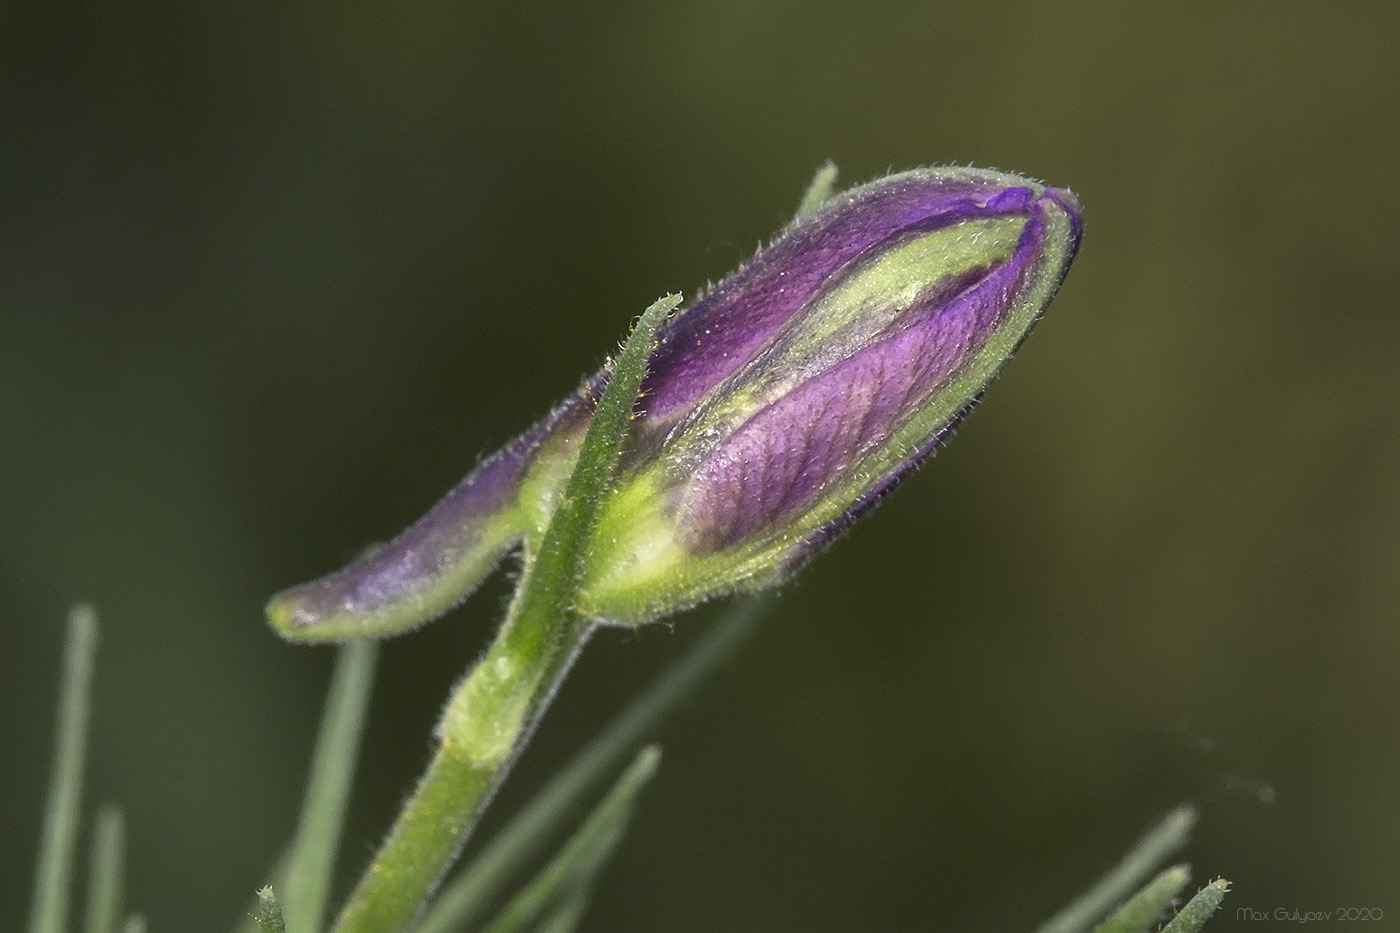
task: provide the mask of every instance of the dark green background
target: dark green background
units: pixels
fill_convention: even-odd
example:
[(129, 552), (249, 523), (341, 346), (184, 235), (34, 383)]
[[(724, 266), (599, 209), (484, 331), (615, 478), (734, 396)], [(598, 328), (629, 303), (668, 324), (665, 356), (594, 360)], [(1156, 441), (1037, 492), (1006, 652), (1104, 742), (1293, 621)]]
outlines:
[[(588, 919), (592, 930), (1025, 929), (1081, 889), (1169, 805), (1193, 800), (1204, 819), (1189, 852), (1199, 882), (1223, 873), (1236, 884), (1218, 929), (1274, 928), (1235, 920), (1235, 910), (1379, 908), (1400, 924), (1400, 476), (1397, 140), (1400, 4), (818, 3), (592, 4), (522, 13), (463, 3), (10, 3), (0, 12), (0, 903), (11, 920), (26, 909), (47, 764), (63, 614), (72, 599), (92, 600), (103, 615), (88, 801), (120, 800), (131, 820), (131, 901), (160, 931), (225, 929), (290, 829), (331, 654), (279, 644), (259, 618), (270, 592), (322, 572), (401, 527), (596, 366), (652, 297), (720, 277), (786, 220), (813, 168), (830, 156), (850, 183), (916, 164), (969, 163), (1029, 173), (1077, 190), (1086, 206), (1086, 240), (1061, 297), (953, 444), (782, 594), (774, 618), (663, 731), (664, 762)], [(446, 620), (386, 646), (347, 843), (346, 883), (363, 862), (426, 753), (436, 707), (487, 636), (507, 589), (500, 579)], [(711, 609), (636, 633), (606, 632), (591, 645), (500, 803), (506, 810), (714, 618)]]

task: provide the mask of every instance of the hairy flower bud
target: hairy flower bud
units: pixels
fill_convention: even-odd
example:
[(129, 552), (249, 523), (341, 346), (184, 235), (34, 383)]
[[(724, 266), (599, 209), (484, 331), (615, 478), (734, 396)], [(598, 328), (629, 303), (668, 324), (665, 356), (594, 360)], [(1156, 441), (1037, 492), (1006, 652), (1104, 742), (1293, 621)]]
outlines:
[[(1079, 208), (1073, 194), (1016, 176), (974, 169), (938, 168), (899, 173), (837, 195), (797, 219), (767, 248), (673, 319), (660, 333), (613, 491), (603, 505), (578, 589), (577, 611), (606, 621), (635, 624), (722, 593), (756, 590), (784, 579), (871, 506), (946, 437), (1029, 331), (1062, 281), (1079, 241)], [(546, 421), (476, 470), (436, 508), (391, 544), (332, 576), (280, 594), (268, 608), (274, 624), (290, 637), (329, 638), (394, 631), (424, 621), (463, 597), (511, 545), (538, 538), (547, 524), (607, 374), (594, 376)]]

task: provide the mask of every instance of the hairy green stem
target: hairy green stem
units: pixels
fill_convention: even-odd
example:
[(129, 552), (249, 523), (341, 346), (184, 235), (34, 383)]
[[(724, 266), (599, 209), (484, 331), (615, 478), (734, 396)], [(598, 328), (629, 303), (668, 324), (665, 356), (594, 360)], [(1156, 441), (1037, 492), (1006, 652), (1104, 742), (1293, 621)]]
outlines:
[(438, 748), (428, 768), (340, 916), (336, 929), (342, 933), (385, 933), (402, 929), (412, 921), (453, 861), (476, 820), (526, 740), (594, 625), (573, 612), (575, 592), (601, 504), (608, 495), (658, 328), (681, 299), (676, 294), (659, 299), (641, 315), (618, 358), (580, 448), (578, 459), (536, 550), (527, 545), (522, 574), (510, 610), (491, 647), (453, 691), (438, 727)]
[(446, 933), (475, 928), (492, 900), (541, 849), (568, 813), (622, 758), (743, 639), (747, 637), (770, 604), (761, 600), (750, 600), (733, 607), (724, 618), (710, 628), (688, 652), (621, 712), (561, 771), (554, 777), (435, 899), (416, 933)]
[[(377, 933), (402, 929), (411, 921), (455, 857), (475, 820), (485, 806), (593, 627), (575, 622), (556, 632), (540, 631), (540, 621), (516, 617), (509, 619), (489, 650), (454, 692), (439, 726), (439, 745), (429, 766), (340, 917), (335, 928), (343, 933)], [(536, 628), (533, 637), (523, 629)]]

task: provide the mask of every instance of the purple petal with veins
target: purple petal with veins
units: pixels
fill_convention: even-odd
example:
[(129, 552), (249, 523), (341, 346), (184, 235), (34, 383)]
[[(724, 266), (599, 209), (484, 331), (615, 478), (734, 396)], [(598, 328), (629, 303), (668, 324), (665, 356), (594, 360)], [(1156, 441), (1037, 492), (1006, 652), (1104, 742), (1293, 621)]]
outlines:
[(844, 196), (847, 202), (795, 225), (752, 261), (699, 300), (663, 331), (658, 350), (653, 354), (643, 391), (650, 430), (658, 429), (749, 360), (841, 270), (892, 237), (902, 237), (965, 220), (1026, 213), (1035, 195), (1028, 187), (1007, 187), (990, 179), (908, 176), (875, 183)]
[[(1011, 257), (985, 270), (970, 284), (953, 294), (935, 287), (925, 295), (924, 304), (902, 314), (908, 326), (862, 348), (753, 415), (709, 453), (687, 485), (681, 507), (680, 524), (686, 545), (695, 553), (722, 550), (768, 528), (781, 526), (812, 507), (831, 484), (845, 479), (869, 452), (887, 440), (983, 347), (1033, 270), (1046, 231), (1042, 218), (1033, 213)], [(1030, 191), (1010, 188), (999, 200), (1024, 210)], [(920, 448), (895, 473), (900, 476), (937, 445)]]

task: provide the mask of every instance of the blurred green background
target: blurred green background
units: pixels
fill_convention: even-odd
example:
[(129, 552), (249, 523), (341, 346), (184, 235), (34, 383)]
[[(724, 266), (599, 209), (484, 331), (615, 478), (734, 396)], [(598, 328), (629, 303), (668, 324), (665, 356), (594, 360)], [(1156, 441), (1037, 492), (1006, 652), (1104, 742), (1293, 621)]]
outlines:
[[(1234, 910), (1378, 908), (1400, 922), (1400, 475), (1397, 140), (1400, 4), (822, 3), (586, 4), (535, 10), (465, 4), (71, 3), (12, 0), (0, 9), (0, 896), (11, 919), (26, 909), (48, 761), (63, 617), (71, 600), (92, 600), (104, 618), (87, 800), (122, 802), (130, 817), (131, 904), (162, 930), (224, 930), (288, 837), (331, 654), (279, 644), (260, 620), (263, 599), (393, 534), (594, 368), (652, 297), (721, 277), (785, 222), (814, 167), (831, 157), (849, 184), (915, 164), (968, 163), (1024, 172), (1076, 189), (1086, 206), (1086, 241), (1059, 300), (953, 444), (789, 587), (759, 634), (662, 731), (663, 766), (587, 920), (591, 930), (1022, 929), (1048, 915), (1105, 868), (1171, 804), (1194, 801), (1204, 818), (1189, 853), (1201, 882), (1222, 873), (1236, 883), (1218, 928), (1254, 930)], [(436, 707), (487, 636), (508, 589), (500, 578), (457, 613), (385, 648), (342, 871), (350, 883), (425, 757)], [(715, 618), (713, 608), (638, 632), (605, 632), (590, 646), (499, 804), (507, 811)]]

